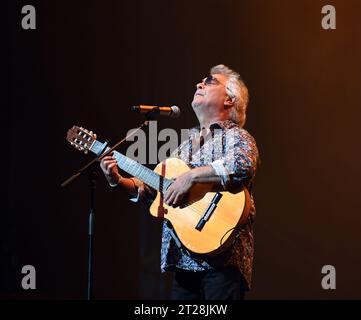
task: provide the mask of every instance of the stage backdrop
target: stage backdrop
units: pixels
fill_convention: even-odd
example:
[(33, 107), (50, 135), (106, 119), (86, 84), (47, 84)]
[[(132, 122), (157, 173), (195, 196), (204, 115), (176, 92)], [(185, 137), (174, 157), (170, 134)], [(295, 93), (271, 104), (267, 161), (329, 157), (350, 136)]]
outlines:
[[(6, 62), (6, 98), (3, 102), (4, 121), (2, 140), (4, 165), (1, 172), (6, 190), (0, 226), (1, 296), (29, 299), (82, 299), (86, 293), (87, 241), (87, 220), (89, 209), (89, 188), (87, 178), (83, 176), (66, 189), (60, 189), (61, 182), (92, 158), (73, 149), (65, 140), (66, 131), (75, 124), (94, 130), (100, 139), (115, 142), (143, 121), (142, 116), (131, 113), (130, 106), (137, 104), (178, 105), (182, 112), (180, 119), (159, 118), (158, 129), (173, 128), (179, 131), (198, 123), (190, 105), (197, 82), (206, 76), (211, 66), (222, 63), (239, 71), (250, 89), (250, 101), (245, 128), (256, 138), (261, 158), (254, 189), (257, 211), (255, 234), (255, 264), (253, 286), (247, 299), (335, 299), (360, 298), (360, 180), (360, 135), (361, 31), (360, 22), (361, 2), (357, 0), (305, 1), (126, 1), (32, 1), (11, 3), (7, 17), (10, 27), (4, 51), (9, 54)], [(168, 299), (171, 275), (161, 275), (159, 268), (161, 224), (120, 191), (109, 188), (103, 176), (99, 174), (96, 191), (94, 268), (95, 272), (94, 294), (96, 299)], [(336, 30), (323, 30), (321, 7), (331, 3), (336, 9)], [(36, 30), (23, 30), (21, 8), (28, 3), (36, 8)], [(36, 270), (36, 290), (22, 290), (21, 285), (23, 265), (33, 265)], [(325, 264), (336, 268), (336, 290), (324, 290), (321, 284)], [(119, 148), (124, 153), (129, 143)]]

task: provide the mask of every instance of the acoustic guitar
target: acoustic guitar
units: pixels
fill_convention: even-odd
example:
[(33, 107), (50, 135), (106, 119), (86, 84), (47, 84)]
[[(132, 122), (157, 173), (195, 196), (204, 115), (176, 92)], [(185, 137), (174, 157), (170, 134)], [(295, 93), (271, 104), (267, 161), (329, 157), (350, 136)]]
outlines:
[[(168, 158), (157, 165), (154, 171), (132, 159), (114, 150), (113, 155), (117, 161), (119, 168), (142, 181), (157, 191), (157, 195), (150, 207), (150, 213), (155, 217), (169, 220), (172, 225), (177, 237), (185, 248), (196, 254), (216, 255), (226, 249), (232, 242), (236, 229), (245, 223), (249, 214), (250, 206), (250, 196), (246, 188), (240, 188), (238, 190), (214, 192), (211, 184), (202, 183), (196, 184), (189, 191), (183, 204), (175, 208), (164, 203), (163, 195), (172, 182), (172, 177), (191, 170), (185, 162), (177, 158)], [(67, 133), (67, 140), (77, 149), (86, 153), (91, 152), (98, 155), (104, 148), (104, 144), (96, 139), (96, 135), (92, 132), (74, 125)]]

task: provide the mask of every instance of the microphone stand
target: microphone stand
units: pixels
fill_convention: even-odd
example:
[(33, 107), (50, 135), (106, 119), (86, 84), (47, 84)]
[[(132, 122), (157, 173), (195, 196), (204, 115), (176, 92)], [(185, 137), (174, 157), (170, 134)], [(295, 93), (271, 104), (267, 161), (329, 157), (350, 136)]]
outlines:
[(106, 156), (111, 154), (116, 148), (130, 137), (140, 130), (141, 130), (148, 126), (150, 120), (155, 120), (160, 113), (159, 107), (153, 109), (144, 115), (147, 119), (134, 131), (119, 141), (112, 147), (107, 150), (108, 141), (105, 142), (95, 158), (81, 168), (74, 174), (62, 183), (61, 187), (65, 188), (72, 182), (82, 175), (86, 174), (89, 179), (90, 195), (90, 209), (88, 217), (88, 252), (87, 275), (87, 300), (93, 300), (93, 294), (94, 272), (93, 268), (94, 256), (94, 230), (95, 208), (94, 209), (95, 201), (95, 196), (97, 172), (98, 167), (94, 166), (99, 163)]

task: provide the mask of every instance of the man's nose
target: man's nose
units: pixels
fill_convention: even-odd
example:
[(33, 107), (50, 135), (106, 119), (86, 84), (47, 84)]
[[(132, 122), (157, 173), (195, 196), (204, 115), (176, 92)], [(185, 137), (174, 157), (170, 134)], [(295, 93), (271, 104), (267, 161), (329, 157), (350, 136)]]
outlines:
[(199, 89), (203, 89), (204, 87), (205, 86), (203, 81), (201, 82), (196, 84), (196, 88)]

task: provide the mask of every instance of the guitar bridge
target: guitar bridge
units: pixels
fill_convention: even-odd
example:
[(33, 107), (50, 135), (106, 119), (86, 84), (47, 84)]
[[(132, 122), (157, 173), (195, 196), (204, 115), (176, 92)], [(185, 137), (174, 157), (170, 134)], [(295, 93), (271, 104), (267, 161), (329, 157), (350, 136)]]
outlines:
[(214, 212), (217, 207), (217, 205), (222, 196), (222, 194), (218, 192), (217, 192), (212, 199), (210, 204), (203, 215), (197, 224), (195, 228), (196, 230), (201, 231)]

